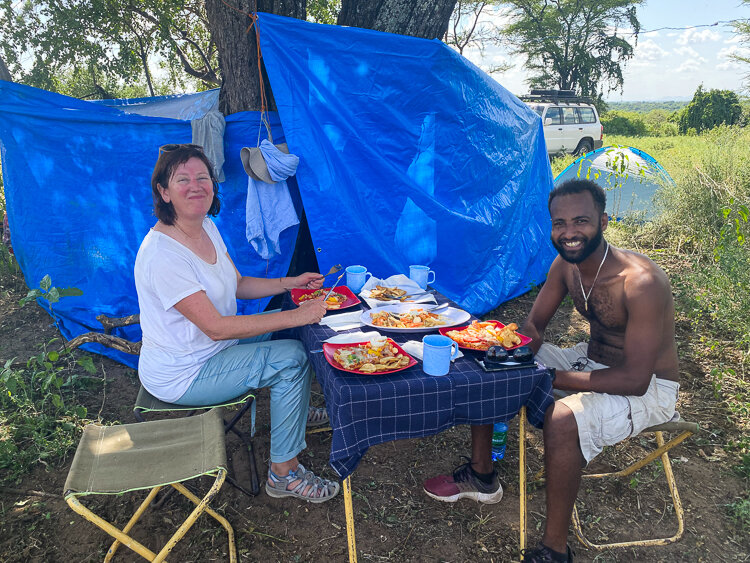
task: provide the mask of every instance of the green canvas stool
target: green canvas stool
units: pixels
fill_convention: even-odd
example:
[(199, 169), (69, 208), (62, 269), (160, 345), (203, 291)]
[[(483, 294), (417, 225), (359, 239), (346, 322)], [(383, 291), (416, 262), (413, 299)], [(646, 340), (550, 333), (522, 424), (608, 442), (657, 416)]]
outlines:
[[(221, 488), (227, 473), (225, 437), (221, 409), (214, 409), (197, 417), (169, 419), (114, 426), (86, 425), (64, 486), (64, 499), (73, 510), (115, 538), (103, 561), (110, 561), (121, 543), (150, 561), (164, 561), (175, 546), (204, 512), (219, 522), (228, 534), (228, 557), (231, 562), (236, 562), (236, 550), (233, 529), (227, 520), (210, 508), (209, 504)], [(192, 501), (196, 507), (157, 553), (128, 535), (163, 486), (170, 486)], [(148, 495), (124, 527), (120, 529), (82, 504), (81, 500), (90, 495), (109, 495), (113, 502), (121, 502), (123, 494), (150, 489)], [(181, 483), (204, 475), (215, 476), (215, 480), (205, 497), (199, 498)]]
[(255, 398), (254, 394), (247, 393), (236, 398), (217, 405), (205, 406), (188, 406), (163, 402), (152, 395), (141, 385), (136, 399), (136, 403), (133, 409), (134, 416), (137, 422), (145, 422), (144, 414), (151, 413), (182, 412), (191, 418), (197, 411), (219, 407), (227, 407), (241, 405), (240, 409), (235, 412), (231, 419), (224, 421), (224, 433), (232, 432), (240, 438), (248, 451), (251, 475), (250, 491), (247, 490), (234, 479), (227, 477), (228, 482), (249, 496), (255, 496), (259, 494), (260, 490), (258, 474), (255, 460), (254, 449), (250, 433), (241, 431), (236, 424), (249, 409), (253, 406)]

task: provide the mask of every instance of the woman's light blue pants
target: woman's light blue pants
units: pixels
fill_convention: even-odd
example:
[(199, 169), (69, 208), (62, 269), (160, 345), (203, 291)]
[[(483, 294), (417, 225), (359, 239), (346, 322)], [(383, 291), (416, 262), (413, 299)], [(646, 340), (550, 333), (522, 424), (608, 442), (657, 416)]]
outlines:
[(301, 343), (296, 340), (267, 340), (271, 335), (264, 335), (251, 339), (247, 339), (218, 353), (206, 362), (186, 392), (176, 403), (186, 405), (213, 405), (228, 401), (252, 390), (266, 387), (270, 388), (271, 442), (270, 458), (273, 463), (282, 463), (293, 458), (306, 447), (305, 434), (309, 403), (312, 372), (307, 355)]

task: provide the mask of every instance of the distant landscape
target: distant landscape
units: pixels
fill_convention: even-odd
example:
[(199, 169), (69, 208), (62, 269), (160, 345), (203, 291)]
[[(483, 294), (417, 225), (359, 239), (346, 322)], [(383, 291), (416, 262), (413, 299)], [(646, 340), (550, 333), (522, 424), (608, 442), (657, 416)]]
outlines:
[(649, 101), (607, 102), (607, 106), (609, 110), (636, 112), (639, 113), (647, 113), (653, 110), (663, 110), (671, 112), (680, 110), (689, 104), (689, 100), (683, 101), (669, 100), (667, 101)]

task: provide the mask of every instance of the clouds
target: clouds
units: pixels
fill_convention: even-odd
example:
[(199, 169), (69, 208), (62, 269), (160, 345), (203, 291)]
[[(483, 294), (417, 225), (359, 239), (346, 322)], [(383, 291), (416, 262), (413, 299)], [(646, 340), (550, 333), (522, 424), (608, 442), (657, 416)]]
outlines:
[(638, 67), (645, 67), (654, 66), (669, 55), (669, 51), (664, 49), (653, 39), (650, 38), (643, 41), (639, 42), (634, 51), (634, 56), (631, 62), (632, 65)]
[(701, 29), (691, 28), (683, 31), (675, 42), (679, 45), (684, 45), (700, 43), (717, 42), (722, 39), (722, 35), (716, 31), (709, 29)]
[(718, 70), (731, 71), (747, 71), (747, 65), (736, 60), (732, 57), (741, 57), (745, 59), (750, 59), (750, 47), (745, 47), (739, 44), (730, 44), (730, 46), (720, 49), (717, 55), (717, 59), (721, 61), (716, 67)]

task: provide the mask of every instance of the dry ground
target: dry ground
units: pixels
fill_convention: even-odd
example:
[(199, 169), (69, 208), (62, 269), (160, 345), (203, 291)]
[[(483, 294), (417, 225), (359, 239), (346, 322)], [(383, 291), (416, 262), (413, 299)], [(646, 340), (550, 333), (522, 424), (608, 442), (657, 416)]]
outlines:
[[(512, 422), (506, 461), (497, 464), (506, 496), (500, 504), (488, 506), (462, 501), (453, 505), (436, 502), (422, 493), (421, 481), (440, 472), (450, 472), (469, 451), (469, 428), (460, 426), (430, 438), (389, 443), (370, 449), (352, 479), (359, 561), (509, 561), (518, 559), (518, 426)], [(686, 513), (686, 531), (681, 541), (668, 547), (600, 551), (586, 550), (571, 537), (577, 561), (748, 561), (750, 544), (727, 515), (727, 505), (744, 494), (747, 486), (733, 470), (736, 460), (722, 447), (741, 432), (732, 422), (728, 411), (717, 401), (705, 376), (713, 359), (696, 341), (683, 322), (678, 326), (682, 364), (682, 390), (679, 408), (684, 418), (701, 423), (701, 433), (673, 450), (673, 465)], [(0, 490), (0, 561), (80, 562), (101, 560), (109, 544), (106, 535), (71, 511), (60, 496), (71, 457), (38, 467), (21, 481)], [(321, 505), (271, 499), (264, 494), (252, 499), (225, 485), (215, 504), (234, 526), (241, 561), (347, 561), (347, 545), (343, 497)], [(671, 535), (677, 527), (660, 467), (651, 465), (626, 482), (587, 484), (579, 496), (579, 508), (594, 541), (616, 540), (638, 534), (647, 537)], [(55, 333), (47, 314), (34, 304), (21, 309), (16, 304), (26, 290), (17, 284), (0, 290), (0, 360), (27, 357)], [(99, 416), (104, 423), (133, 422), (131, 408), (138, 390), (135, 372), (103, 357), (94, 358), (105, 384), (81, 398), (93, 419)], [(177, 547), (169, 560), (182, 562), (224, 560), (227, 540), (214, 521), (203, 516)], [(159, 512), (148, 512), (135, 534), (152, 548), (164, 540), (185, 516), (186, 502), (172, 497)], [(328, 432), (309, 436), (303, 463), (331, 478), (334, 472), (326, 465), (331, 440)], [(559, 342), (575, 342), (583, 335), (579, 321), (569, 308), (557, 313), (551, 333)], [(269, 448), (267, 394), (260, 393), (258, 409), (257, 460), (263, 476)], [(94, 502), (109, 518), (124, 524), (141, 495)], [(539, 539), (544, 513), (544, 488), (532, 485), (530, 503), (530, 543)], [(597, 469), (626, 461), (650, 443), (637, 437), (615, 452), (606, 452), (595, 463)], [(524, 296), (501, 307), (491, 317), (520, 323), (532, 305), (532, 296)], [(537, 430), (528, 433), (531, 472), (541, 467), (541, 432)], [(246, 470), (246, 456), (234, 439), (230, 442), (233, 468), (241, 479)], [(140, 562), (140, 558), (123, 548), (115, 560)], [(318, 393), (312, 400), (323, 403)]]

